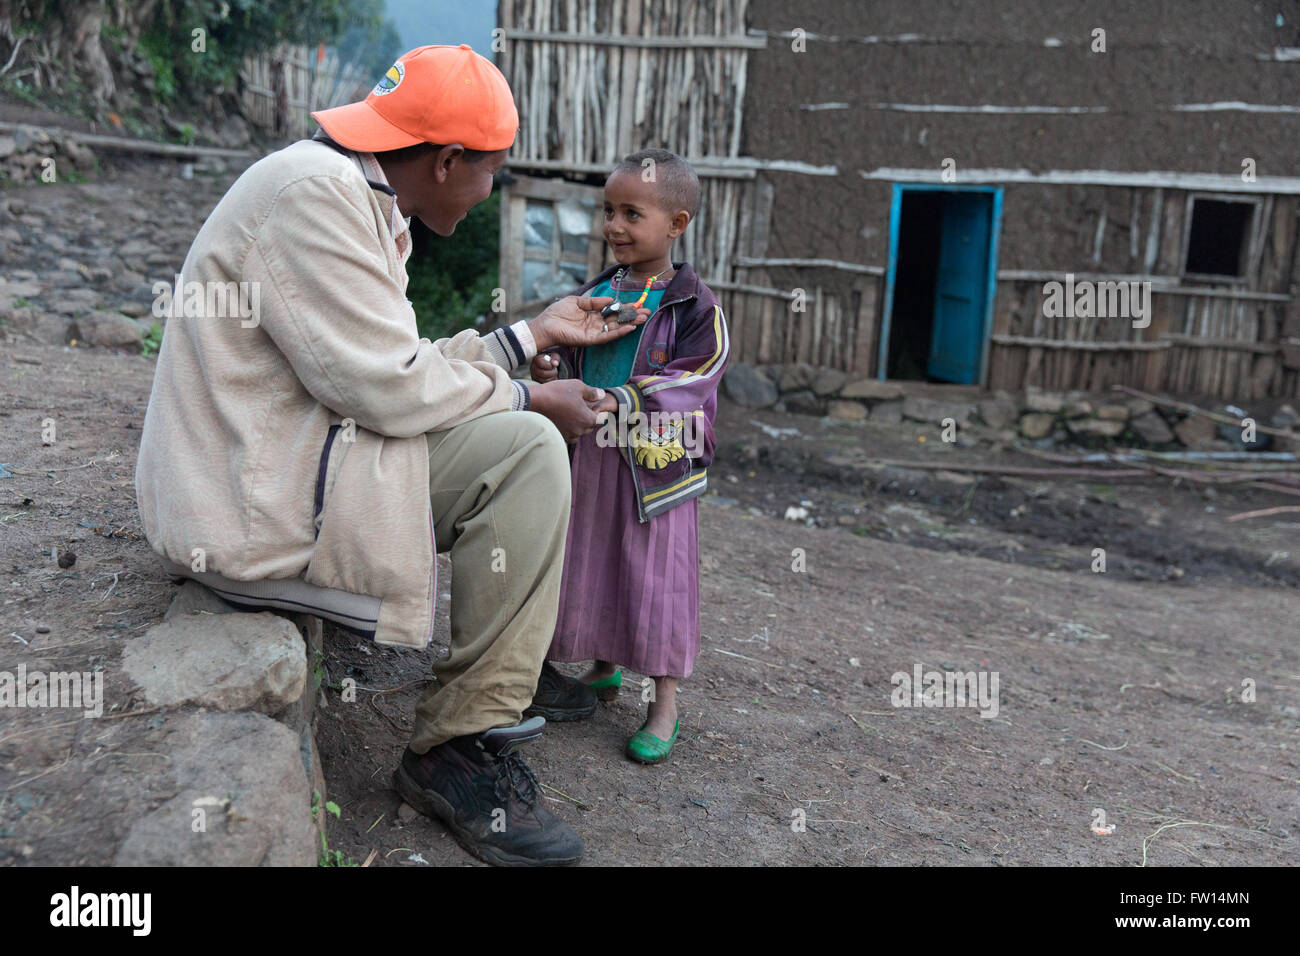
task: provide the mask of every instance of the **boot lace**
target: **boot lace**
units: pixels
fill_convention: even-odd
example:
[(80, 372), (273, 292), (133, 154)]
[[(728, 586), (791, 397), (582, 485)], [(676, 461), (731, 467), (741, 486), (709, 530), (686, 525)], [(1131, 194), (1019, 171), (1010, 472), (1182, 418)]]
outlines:
[(510, 752), (498, 758), (495, 785), (496, 794), (503, 802), (508, 800), (512, 794), (525, 806), (529, 808), (533, 807), (538, 795), (539, 779), (518, 753)]

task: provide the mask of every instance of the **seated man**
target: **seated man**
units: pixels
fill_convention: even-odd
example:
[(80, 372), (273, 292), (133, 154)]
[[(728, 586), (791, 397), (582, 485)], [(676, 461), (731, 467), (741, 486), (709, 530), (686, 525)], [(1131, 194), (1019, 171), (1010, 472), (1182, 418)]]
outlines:
[(314, 114), (328, 136), (294, 144), (253, 164), (234, 184), (197, 233), (176, 286), (185, 303), (166, 328), (143, 430), (135, 481), (146, 537), (170, 566), (206, 582), (237, 607), (289, 607), (330, 618), (381, 643), (424, 648), (432, 637), (436, 551), (450, 551), (453, 563), (450, 654), (434, 667), (438, 680), (417, 706), (413, 737), (397, 771), (398, 789), (415, 808), (443, 819), (466, 848), (494, 863), (563, 863), (581, 856), (580, 837), (541, 806), (537, 780), (514, 748), (540, 733), (543, 720), (519, 721), (534, 694), (555, 623), (570, 495), (566, 442), (597, 427), (600, 392), (574, 380), (525, 385), (507, 374), (547, 347), (609, 342), (640, 324), (612, 325), (595, 311), (610, 300), (565, 298), (534, 318), (480, 337), (472, 329), (433, 343), (419, 337), (406, 289), (411, 216), (447, 237), (472, 206), (487, 197), (517, 130), (518, 116), (506, 81), (490, 62), (464, 47), (422, 47), (403, 56), (364, 101)]

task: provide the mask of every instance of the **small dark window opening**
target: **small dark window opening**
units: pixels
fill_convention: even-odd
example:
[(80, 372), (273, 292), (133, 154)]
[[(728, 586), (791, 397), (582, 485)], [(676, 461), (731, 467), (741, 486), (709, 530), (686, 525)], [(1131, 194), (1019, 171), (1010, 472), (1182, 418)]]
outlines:
[(1255, 206), (1251, 203), (1195, 198), (1192, 207), (1191, 224), (1184, 272), (1189, 274), (1238, 277), (1242, 275), (1246, 240)]

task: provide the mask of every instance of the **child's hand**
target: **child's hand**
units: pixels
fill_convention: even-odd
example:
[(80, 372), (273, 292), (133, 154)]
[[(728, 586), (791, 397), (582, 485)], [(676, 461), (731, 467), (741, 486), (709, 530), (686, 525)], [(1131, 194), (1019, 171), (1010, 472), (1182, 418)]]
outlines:
[(606, 391), (603, 397), (596, 403), (590, 406), (594, 412), (601, 413), (601, 412), (616, 413), (618, 410), (618, 402), (614, 395), (610, 392)]
[(530, 373), (533, 380), (539, 383), (544, 383), (556, 380), (558, 376), (559, 356), (553, 353), (538, 353), (533, 359), (530, 365)]

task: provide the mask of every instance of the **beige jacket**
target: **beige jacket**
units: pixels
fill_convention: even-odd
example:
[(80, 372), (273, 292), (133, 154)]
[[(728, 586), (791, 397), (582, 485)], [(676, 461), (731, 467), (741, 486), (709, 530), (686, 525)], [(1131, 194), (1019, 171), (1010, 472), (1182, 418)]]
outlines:
[[(260, 160), (239, 178), (199, 230), (176, 285), (185, 297), (166, 325), (142, 435), (136, 474), (137, 499), (147, 539), (157, 553), (187, 566), (241, 581), (301, 577), (309, 584), (381, 599), (375, 641), (423, 648), (431, 638), (435, 563), (425, 434), (498, 411), (527, 407), (527, 393), (506, 371), (531, 360), (536, 348), (524, 322), (481, 338), (471, 329), (433, 343), (418, 336), (414, 311), (405, 297), (407, 275), (395, 242), (394, 198), (384, 185), (368, 183), (354, 159), (318, 142), (302, 141)], [(258, 307), (240, 315), (239, 297), (228, 283), (246, 283), (244, 301)]]

